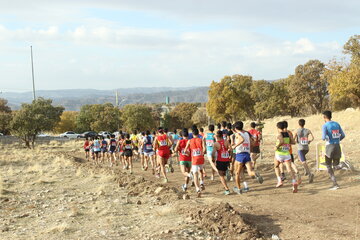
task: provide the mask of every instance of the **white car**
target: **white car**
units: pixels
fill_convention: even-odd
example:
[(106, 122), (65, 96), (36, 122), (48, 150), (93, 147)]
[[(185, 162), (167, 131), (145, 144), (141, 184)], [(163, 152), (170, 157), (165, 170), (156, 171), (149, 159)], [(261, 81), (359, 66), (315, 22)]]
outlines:
[(111, 133), (106, 131), (102, 131), (98, 133), (98, 135), (103, 137), (107, 138), (107, 136), (111, 135)]
[(44, 133), (40, 133), (36, 136), (39, 137), (50, 137), (50, 135)]
[(77, 138), (79, 134), (76, 133), (71, 131), (70, 131), (60, 134), (60, 137), (73, 138)]

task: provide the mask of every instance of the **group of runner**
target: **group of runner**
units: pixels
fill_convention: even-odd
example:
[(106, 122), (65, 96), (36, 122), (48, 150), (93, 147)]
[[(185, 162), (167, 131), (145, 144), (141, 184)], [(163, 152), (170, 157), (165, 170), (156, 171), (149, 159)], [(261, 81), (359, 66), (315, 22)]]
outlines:
[[(96, 164), (108, 162), (112, 166), (122, 164), (123, 168), (133, 173), (133, 159), (140, 159), (142, 171), (146, 171), (150, 168), (153, 174), (158, 178), (163, 177), (165, 183), (168, 182), (167, 172), (174, 172), (172, 158), (176, 159), (184, 179), (182, 190), (186, 192), (190, 184), (194, 186), (196, 192), (199, 197), (205, 188), (205, 161), (207, 160), (211, 169), (211, 181), (218, 175), (226, 196), (230, 194), (229, 181), (235, 180), (234, 193), (241, 194), (250, 190), (245, 173), (252, 179), (256, 179), (259, 184), (263, 184), (263, 178), (255, 169), (257, 160), (260, 155), (260, 146), (262, 139), (261, 130), (255, 122), (251, 122), (249, 131), (244, 130), (244, 122), (238, 121), (233, 124), (224, 121), (217, 125), (217, 131), (214, 125), (209, 125), (206, 134), (203, 128), (198, 129), (195, 124), (190, 131), (186, 128), (182, 129), (178, 134), (176, 130), (171, 133), (161, 127), (155, 132), (145, 131), (138, 134), (136, 130), (132, 134), (120, 132), (119, 136), (97, 137), (85, 140), (84, 146), (86, 159), (92, 158)], [(302, 183), (301, 175), (294, 162), (292, 146), (297, 144), (298, 157), (304, 168), (309, 183), (313, 183), (314, 175), (310, 170), (306, 160), (306, 155), (309, 151), (309, 145), (314, 139), (312, 132), (305, 127), (305, 120), (300, 118), (298, 130), (294, 134), (288, 130), (288, 123), (284, 121), (277, 123), (278, 134), (274, 149), (275, 153), (274, 166), (277, 181), (276, 188), (283, 186), (285, 178), (285, 168), (292, 183), (292, 190), (295, 194), (298, 190), (298, 185)], [(323, 112), (325, 123), (323, 129), (322, 137), (326, 142), (326, 164), (330, 177), (333, 182), (332, 191), (339, 188), (333, 171), (345, 167), (340, 164), (341, 151), (339, 143), (345, 136), (339, 124), (331, 120), (331, 111)]]

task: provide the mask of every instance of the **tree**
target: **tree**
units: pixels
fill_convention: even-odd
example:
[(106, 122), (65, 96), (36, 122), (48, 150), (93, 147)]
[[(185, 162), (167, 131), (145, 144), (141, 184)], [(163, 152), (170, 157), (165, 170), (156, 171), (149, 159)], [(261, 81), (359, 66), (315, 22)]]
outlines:
[(207, 106), (207, 112), (210, 117), (217, 121), (226, 120), (231, 122), (239, 119), (243, 119), (249, 117), (253, 117), (253, 103), (250, 95), (252, 83), (252, 76), (236, 75), (231, 76), (226, 76), (219, 82), (212, 82), (208, 93), (209, 100)]
[(5, 99), (0, 98), (0, 132), (4, 134), (8, 134), (10, 129), (10, 122), (12, 118), (12, 112), (10, 107), (8, 106), (7, 105), (8, 101)]
[(206, 109), (204, 108), (199, 108), (193, 115), (191, 120), (192, 120), (193, 123), (199, 126), (203, 126), (207, 125), (208, 121), (208, 117), (206, 113)]
[(78, 112), (72, 111), (64, 111), (61, 116), (61, 119), (55, 127), (54, 130), (57, 133), (62, 133), (68, 131), (76, 131), (76, 119), (78, 115)]
[(351, 37), (350, 38), (345, 44), (343, 47), (345, 55), (346, 54), (352, 55), (351, 56), (351, 62), (355, 64), (360, 64), (360, 35), (355, 35)]
[(152, 109), (148, 106), (140, 104), (130, 104), (121, 109), (121, 119), (123, 123), (123, 125), (126, 131), (139, 130), (148, 130), (153, 129), (157, 126), (152, 116)]
[(263, 120), (264, 118), (268, 118), (274, 116), (276, 109), (274, 109), (275, 106), (271, 100), (273, 96), (273, 91), (274, 87), (273, 84), (267, 81), (263, 80), (259, 80), (253, 82), (250, 95), (251, 95), (251, 98), (254, 103), (254, 116), (258, 119)]
[(328, 82), (324, 74), (325, 70), (325, 65), (318, 60), (311, 60), (306, 63), (302, 65), (297, 66), (295, 70), (295, 75), (289, 79), (289, 87), (291, 95), (290, 99), (290, 103), (294, 108), (295, 105), (303, 107), (299, 110), (303, 113), (318, 113), (324, 110), (328, 93)]
[(178, 123), (177, 127), (176, 125), (175, 127), (177, 128), (181, 128), (185, 127), (186, 128), (190, 128), (193, 124), (192, 117), (197, 110), (198, 108), (196, 104), (192, 103), (181, 103), (177, 105), (176, 105), (174, 109), (170, 112), (170, 114), (173, 119), (177, 119)]
[(15, 113), (11, 122), (11, 133), (17, 136), (23, 140), (28, 148), (34, 148), (35, 139), (38, 134), (44, 131), (52, 131), (56, 125), (60, 120), (64, 108), (60, 106), (56, 107), (52, 105), (52, 100), (48, 99), (38, 98), (30, 104), (22, 104), (21, 109)]
[(94, 119), (94, 116), (91, 111), (91, 106), (93, 105), (88, 105), (88, 104), (82, 106), (78, 115), (76, 119), (76, 123), (77, 129), (79, 132), (82, 132), (91, 130), (91, 124)]

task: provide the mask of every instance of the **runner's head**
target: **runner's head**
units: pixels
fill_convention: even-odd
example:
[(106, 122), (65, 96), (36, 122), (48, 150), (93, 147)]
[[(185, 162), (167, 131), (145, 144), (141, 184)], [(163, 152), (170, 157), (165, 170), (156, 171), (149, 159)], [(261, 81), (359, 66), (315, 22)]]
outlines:
[(323, 113), (323, 117), (325, 121), (330, 121), (332, 118), (332, 112), (327, 110), (328, 111), (324, 111)]
[(168, 133), (168, 128), (164, 128), (164, 132), (167, 133)]
[(217, 129), (220, 130), (221, 128), (221, 123), (218, 123), (217, 125)]
[(126, 139), (130, 139), (130, 134), (126, 133), (128, 134), (125, 135)]
[(146, 136), (149, 136), (150, 135), (150, 131), (148, 129), (145, 133)]
[(163, 128), (161, 127), (158, 128), (158, 133), (161, 134), (165, 133), (164, 132)]
[(298, 122), (299, 126), (303, 128), (305, 125), (305, 120), (304, 119), (300, 119)]
[(194, 131), (195, 129), (199, 129), (196, 127), (198, 126), (194, 124), (192, 127), (192, 131)]
[(199, 134), (199, 130), (197, 128), (192, 130), (193, 135), (197, 137)]
[(112, 133), (111, 138), (115, 138), (115, 135), (113, 134)]
[(177, 130), (175, 128), (173, 132), (175, 134), (177, 134)]
[(183, 132), (187, 132), (188, 134), (188, 129), (187, 128), (183, 128), (182, 130)]
[(255, 122), (251, 122), (250, 124), (251, 128), (255, 129), (256, 125), (256, 123)]
[(200, 128), (200, 133), (203, 133), (204, 132), (204, 128)]
[(105, 140), (105, 137), (103, 136), (100, 138), (103, 140)]
[(233, 129), (232, 128), (232, 124), (231, 123), (227, 123), (227, 127), (225, 127), (229, 130)]
[(282, 121), (283, 122), (278, 122), (276, 125), (278, 129), (279, 132), (283, 131), (284, 127), (284, 122)]
[(137, 130), (134, 130), (133, 133), (135, 135), (139, 134), (138, 133)]
[(243, 129), (243, 122), (242, 121), (239, 121), (235, 122), (234, 126), (236, 131), (242, 131)]
[(215, 130), (214, 124), (213, 126), (212, 124), (208, 126), (209, 131), (212, 132)]
[(288, 122), (287, 121), (283, 121), (283, 129), (287, 129), (288, 127)]
[(227, 124), (227, 122), (226, 121), (222, 121), (221, 126), (223, 127), (221, 128), (226, 128)]
[(141, 135), (144, 136), (145, 136), (145, 132), (141, 132)]
[(216, 137), (217, 141), (222, 140), (223, 140), (223, 132), (220, 130), (219, 129), (216, 133)]
[(189, 135), (188, 131), (182, 131), (181, 134), (183, 138), (187, 139)]

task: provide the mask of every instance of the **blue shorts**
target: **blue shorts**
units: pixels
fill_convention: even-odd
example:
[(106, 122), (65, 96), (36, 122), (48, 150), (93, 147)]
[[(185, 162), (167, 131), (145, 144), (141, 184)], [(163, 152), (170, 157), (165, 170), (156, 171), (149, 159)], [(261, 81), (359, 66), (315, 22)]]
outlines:
[(301, 162), (305, 162), (306, 160), (306, 154), (310, 151), (308, 150), (298, 150), (298, 155)]
[(246, 164), (246, 163), (251, 161), (251, 158), (249, 153), (245, 152), (241, 153), (237, 153), (235, 159), (237, 161), (241, 163)]

